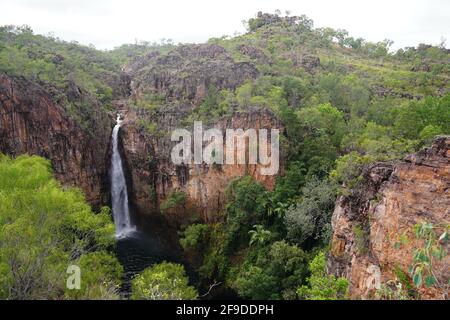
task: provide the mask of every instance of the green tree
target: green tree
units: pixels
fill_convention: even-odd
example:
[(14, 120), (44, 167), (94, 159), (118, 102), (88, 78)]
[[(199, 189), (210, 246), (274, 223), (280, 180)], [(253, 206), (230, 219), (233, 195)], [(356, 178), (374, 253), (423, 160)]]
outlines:
[(263, 268), (256, 266), (250, 266), (250, 267), (241, 272), (234, 284), (238, 292), (241, 297), (250, 299), (255, 300), (259, 300), (276, 299), (280, 296), (275, 292), (278, 290), (277, 281), (276, 277), (266, 273)]
[(247, 259), (242, 266), (240, 266), (232, 285), (242, 297), (256, 300), (261, 299), (292, 299), (296, 297), (295, 292), (299, 285), (303, 283), (306, 273), (306, 256), (302, 249), (296, 246), (291, 245), (284, 241), (278, 241), (270, 245), (268, 252), (266, 247), (255, 248), (253, 252), (249, 252)]
[(253, 230), (249, 231), (250, 239), (250, 245), (257, 245), (262, 246), (268, 242), (271, 239), (272, 235), (270, 231), (263, 229), (265, 228), (261, 225), (255, 225)]
[(80, 259), (75, 263), (80, 267), (81, 273), (81, 289), (71, 290), (66, 289), (65, 296), (70, 299), (97, 300), (95, 299), (110, 300), (114, 300), (119, 299), (118, 291), (121, 283), (121, 279), (123, 271), (123, 267), (116, 258), (104, 252), (94, 252), (81, 256)]
[(138, 300), (197, 300), (198, 294), (194, 287), (189, 286), (187, 277), (183, 266), (181, 265), (171, 263), (163, 262), (147, 269), (135, 277), (132, 281), (132, 292), (131, 299)]
[(293, 242), (302, 245), (308, 240), (314, 240), (314, 244), (318, 241), (325, 245), (328, 243), (331, 237), (331, 217), (334, 210), (335, 202), (337, 193), (336, 188), (333, 184), (326, 180), (319, 180), (313, 177), (305, 186), (302, 190), (303, 195), (302, 200), (287, 210), (285, 216), (285, 224), (287, 232), (287, 237)]
[[(0, 236), (0, 298), (9, 299), (63, 299), (66, 286), (66, 271), (68, 267), (86, 261), (90, 255), (95, 253), (111, 262), (118, 263), (108, 252), (114, 246), (114, 227), (108, 210), (102, 210), (99, 214), (94, 214), (79, 190), (62, 188), (52, 177), (49, 161), (39, 157), (21, 156), (15, 159), (0, 155)], [(95, 274), (99, 278), (117, 280), (120, 269), (113, 274), (109, 274), (110, 269), (98, 269), (85, 265), (84, 275), (87, 279)], [(95, 294), (101, 294), (95, 281), (86, 281), (83, 293), (90, 292), (89, 298), (103, 298)]]
[(394, 127), (394, 132), (396, 136), (408, 139), (417, 139), (422, 137), (427, 140), (430, 138), (430, 133), (437, 134), (450, 134), (450, 95), (447, 95), (441, 98), (430, 97), (418, 102), (413, 102), (401, 108), (396, 119)]
[(204, 244), (209, 232), (209, 226), (205, 224), (194, 224), (188, 226), (184, 231), (180, 239), (180, 243), (184, 250), (196, 250), (201, 249)]
[(308, 286), (303, 286), (299, 288), (297, 292), (300, 299), (309, 300), (342, 300), (348, 298), (348, 280), (344, 278), (337, 278), (332, 275), (327, 275), (326, 270), (326, 258), (324, 252), (320, 252), (309, 264), (309, 268), (311, 275), (308, 279)]

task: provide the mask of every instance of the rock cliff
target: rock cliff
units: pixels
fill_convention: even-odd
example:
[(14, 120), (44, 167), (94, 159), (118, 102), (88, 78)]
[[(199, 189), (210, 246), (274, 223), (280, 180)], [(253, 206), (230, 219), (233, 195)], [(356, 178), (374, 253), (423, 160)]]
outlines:
[[(121, 151), (125, 160), (131, 204), (138, 217), (157, 215), (162, 202), (175, 191), (184, 191), (188, 197), (184, 209), (167, 219), (181, 222), (197, 213), (203, 221), (215, 221), (224, 203), (224, 189), (233, 178), (251, 175), (270, 189), (275, 184), (275, 176), (261, 176), (258, 165), (209, 166), (203, 165), (174, 166), (169, 156), (174, 145), (170, 139), (172, 130), (193, 125), (182, 123), (204, 99), (210, 87), (232, 90), (249, 80), (259, 76), (255, 66), (246, 62), (236, 62), (224, 48), (217, 45), (204, 44), (180, 46), (164, 54), (156, 52), (137, 58), (125, 67), (115, 93), (120, 99), (114, 102), (115, 109), (126, 114), (126, 120), (120, 132)], [(81, 187), (88, 201), (95, 206), (107, 204), (109, 197), (109, 181), (108, 177), (110, 145), (110, 136), (113, 124), (113, 117), (105, 112), (97, 101), (91, 101), (73, 82), (69, 81), (67, 90), (64, 94), (44, 83), (0, 75), (0, 96), (2, 108), (0, 112), (0, 152), (15, 156), (22, 154), (36, 154), (50, 159), (56, 176), (65, 185)], [(221, 129), (263, 129), (281, 128), (281, 124), (271, 111), (249, 107), (245, 112), (232, 109), (231, 113), (204, 125)], [(88, 125), (84, 125), (70, 107), (72, 101), (88, 104), (90, 114), (85, 116)], [(139, 107), (140, 103), (149, 98), (159, 98), (159, 110), (153, 110)], [(151, 132), (145, 126), (152, 122), (156, 129)], [(60, 96), (67, 96), (66, 100), (58, 100)]]
[(55, 95), (51, 93), (53, 88), (45, 88), (37, 83), (20, 78), (14, 78), (0, 74), (0, 153), (16, 156), (22, 154), (38, 155), (50, 159), (56, 177), (65, 185), (80, 187), (85, 194), (88, 201), (95, 206), (99, 206), (106, 202), (108, 180), (109, 158), (109, 145), (111, 126), (112, 122), (107, 116), (90, 119), (95, 123), (89, 131), (83, 128), (68, 115), (67, 109), (55, 101)]
[[(177, 111), (170, 112), (166, 110), (163, 114), (157, 115), (158, 127), (164, 129), (163, 135), (147, 132), (139, 126), (138, 120), (150, 116), (142, 111), (128, 110), (121, 137), (130, 178), (131, 201), (135, 206), (139, 215), (153, 215), (158, 213), (160, 205), (174, 192), (184, 192), (187, 196), (187, 205), (183, 208), (178, 208), (176, 216), (172, 215), (169, 219), (175, 222), (182, 222), (192, 218), (192, 214), (198, 213), (203, 221), (212, 222), (218, 219), (220, 211), (225, 203), (225, 189), (232, 180), (246, 175), (250, 175), (270, 189), (274, 187), (276, 176), (265, 176), (260, 173), (260, 165), (209, 165), (205, 164), (199, 165), (173, 165), (171, 157), (171, 150), (177, 144), (170, 140), (171, 131), (179, 127), (181, 112)], [(248, 112), (237, 112), (229, 117), (225, 117), (204, 129), (211, 127), (217, 128), (223, 132), (227, 129), (241, 129), (245, 130), (252, 128), (256, 130), (276, 128), (282, 130), (281, 122), (268, 110), (256, 109)], [(280, 174), (283, 169), (283, 163), (281, 162)]]
[[(413, 226), (422, 222), (429, 222), (438, 225), (450, 223), (450, 137), (438, 137), (431, 147), (409, 156), (405, 160), (395, 164), (380, 163), (366, 167), (363, 173), (364, 181), (358, 190), (353, 190), (352, 194), (338, 198), (332, 222), (334, 232), (329, 260), (329, 271), (337, 275), (347, 277), (350, 282), (350, 293), (353, 298), (372, 298), (378, 289), (389, 281), (398, 281), (400, 274), (406, 275), (412, 262), (414, 251), (423, 243), (414, 240)], [(440, 289), (432, 288), (418, 290), (422, 299), (448, 299), (448, 287), (444, 286)], [(437, 278), (446, 285), (449, 280), (448, 268), (450, 261), (450, 256), (435, 265)], [(396, 246), (398, 242), (402, 242), (401, 246)]]

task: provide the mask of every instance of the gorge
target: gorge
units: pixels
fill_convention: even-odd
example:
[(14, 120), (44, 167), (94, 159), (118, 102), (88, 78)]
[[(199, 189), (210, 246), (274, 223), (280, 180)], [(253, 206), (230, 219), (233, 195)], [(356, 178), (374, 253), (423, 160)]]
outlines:
[[(450, 50), (428, 44), (391, 53), (386, 42), (373, 43), (352, 38), (338, 30), (315, 28), (308, 18), (261, 13), (249, 20), (247, 33), (235, 37), (213, 38), (204, 44), (136, 43), (105, 51), (34, 34), (24, 27), (0, 27), (0, 154), (0, 170), (8, 179), (0, 183), (0, 280), (0, 298), (19, 291), (22, 298), (108, 298), (153, 299), (159, 298), (326, 299), (448, 299), (450, 154)], [(200, 120), (206, 131), (279, 132), (279, 165), (274, 175), (263, 174), (268, 163), (258, 160), (220, 164), (215, 161), (173, 161), (171, 154), (178, 141), (172, 141), (172, 133), (178, 129), (191, 136)], [(94, 280), (78, 295), (56, 285), (55, 294), (40, 291), (55, 272), (41, 279), (48, 265), (37, 267), (23, 255), (12, 256), (11, 245), (28, 241), (29, 233), (38, 237), (29, 243), (47, 243), (58, 247), (60, 265), (71, 263), (81, 264)], [(16, 226), (29, 218), (58, 216), (49, 232), (44, 228), (28, 233)], [(14, 269), (16, 259), (37, 273), (31, 273), (42, 285), (21, 291), (20, 272)], [(46, 191), (50, 187), (59, 189), (48, 194), (56, 199), (37, 198), (21, 204), (22, 198)], [(89, 211), (73, 193), (58, 197), (62, 191), (76, 193), (89, 204)], [(160, 292), (153, 285), (161, 281), (170, 288)], [(41, 185), (40, 178), (53, 175), (57, 179)], [(239, 148), (246, 153), (254, 147), (250, 142)], [(25, 171), (38, 165), (44, 173)], [(35, 206), (37, 210), (26, 217), (20, 216)], [(315, 287), (324, 282), (329, 290)], [(44, 238), (61, 234), (63, 239)], [(48, 254), (41, 246), (37, 252)]]

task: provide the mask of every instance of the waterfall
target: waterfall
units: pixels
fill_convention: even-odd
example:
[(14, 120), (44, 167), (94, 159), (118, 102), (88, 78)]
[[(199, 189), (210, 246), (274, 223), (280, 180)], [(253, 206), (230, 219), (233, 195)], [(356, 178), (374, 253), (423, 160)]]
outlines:
[(116, 237), (121, 238), (125, 238), (130, 233), (135, 231), (135, 227), (131, 224), (129, 208), (127, 188), (122, 161), (118, 146), (118, 135), (122, 122), (120, 113), (117, 117), (117, 123), (112, 132), (112, 150), (111, 173), (111, 186), (112, 208), (113, 215), (116, 228)]

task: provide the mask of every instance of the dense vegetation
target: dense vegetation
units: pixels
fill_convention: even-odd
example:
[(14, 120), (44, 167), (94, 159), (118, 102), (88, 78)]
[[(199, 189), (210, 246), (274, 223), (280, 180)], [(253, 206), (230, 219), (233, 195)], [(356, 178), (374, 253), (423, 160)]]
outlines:
[[(0, 299), (109, 299), (118, 298), (118, 287), (120, 283), (122, 268), (112, 252), (114, 245), (114, 226), (111, 220), (108, 208), (103, 208), (100, 213), (94, 214), (80, 192), (74, 189), (64, 189), (53, 179), (48, 161), (38, 157), (21, 156), (14, 160), (6, 156), (0, 156), (0, 252)], [(80, 266), (82, 274), (81, 290), (69, 290), (66, 285), (66, 271), (71, 265)]]

